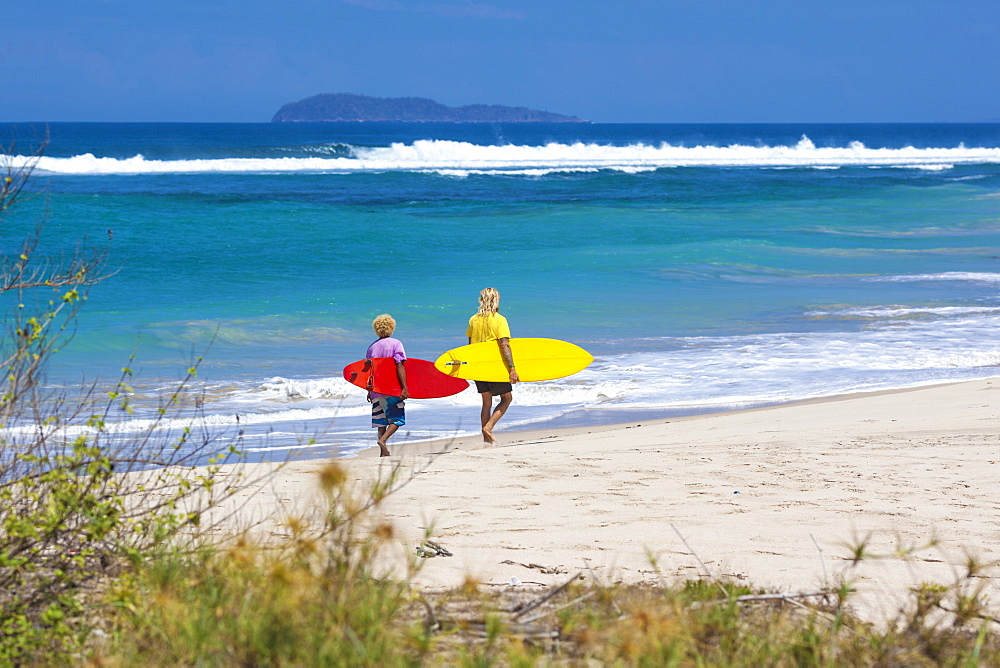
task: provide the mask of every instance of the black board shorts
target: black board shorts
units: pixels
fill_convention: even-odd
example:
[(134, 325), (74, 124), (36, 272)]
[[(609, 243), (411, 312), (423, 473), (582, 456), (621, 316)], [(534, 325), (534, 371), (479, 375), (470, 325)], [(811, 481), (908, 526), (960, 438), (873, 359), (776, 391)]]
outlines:
[(478, 393), (490, 393), (493, 397), (512, 392), (512, 386), (510, 382), (492, 381), (473, 381), (475, 382)]

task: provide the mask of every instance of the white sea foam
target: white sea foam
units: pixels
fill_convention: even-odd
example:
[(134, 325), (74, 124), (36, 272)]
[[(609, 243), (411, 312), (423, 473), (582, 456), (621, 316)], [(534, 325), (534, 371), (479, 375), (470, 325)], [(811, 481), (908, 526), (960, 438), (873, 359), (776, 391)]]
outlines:
[(262, 382), (257, 389), (248, 399), (254, 401), (262, 399), (324, 399), (343, 400), (349, 398), (357, 388), (349, 384), (341, 378), (305, 379), (290, 379), (279, 377), (275, 377)]
[(806, 312), (805, 315), (813, 317), (847, 317), (884, 319), (889, 318), (903, 318), (915, 316), (925, 316), (948, 317), (960, 315), (976, 315), (983, 314), (1000, 315), (1000, 307), (986, 306), (925, 307), (919, 306), (911, 307), (901, 306), (879, 306), (873, 307), (848, 308), (835, 310), (815, 310)]
[(941, 273), (883, 276), (863, 279), (870, 282), (906, 282), (961, 281), (984, 283), (1000, 283), (1000, 273), (988, 272), (943, 272)]
[[(526, 383), (516, 386), (516, 404), (524, 419), (537, 419), (569, 410), (606, 408), (681, 409), (697, 406), (729, 407), (868, 389), (908, 386), (938, 380), (995, 374), (1000, 363), (1000, 344), (994, 335), (1000, 324), (1000, 306), (966, 307), (934, 307), (895, 305), (811, 311), (807, 316), (837, 319), (865, 319), (870, 321), (858, 331), (759, 334), (738, 336), (649, 339), (640, 351), (614, 355), (600, 355), (589, 368), (569, 378), (539, 383)], [(364, 391), (337, 377), (302, 380), (273, 378), (233, 395), (232, 400), (249, 406), (267, 396), (268, 412), (254, 419), (264, 422), (333, 417), (356, 424), (367, 419), (368, 406)], [(475, 419), (480, 400), (472, 388), (449, 398), (407, 402), (415, 424), (454, 429), (458, 421)], [(296, 412), (291, 407), (304, 400), (308, 404)], [(249, 414), (241, 424), (252, 424)]]
[(899, 165), (894, 167), (914, 169), (928, 171), (944, 171), (952, 169), (956, 166), (943, 161), (942, 163), (924, 164), (915, 164)]
[[(234, 431), (247, 426), (305, 422), (321, 419), (330, 420), (367, 414), (370, 408), (354, 405), (313, 407), (306, 409), (290, 409), (275, 411), (250, 411), (239, 413), (216, 413), (192, 417), (169, 418), (165, 419), (139, 418), (115, 421), (111, 418), (100, 431), (110, 436), (118, 436), (141, 433), (153, 430), (165, 432), (179, 432), (185, 429), (197, 430), (207, 428), (230, 428)], [(82, 425), (68, 425), (52, 429), (60, 436), (65, 438), (98, 433), (95, 427)], [(36, 424), (3, 428), (2, 432), (7, 439), (14, 440), (17, 436), (38, 432)]]
[[(924, 384), (1000, 375), (1000, 343), (995, 334), (1000, 326), (1000, 304), (932, 306), (898, 304), (817, 309), (803, 315), (848, 323), (842, 331), (784, 332), (709, 337), (651, 338), (627, 343), (632, 352), (608, 353), (616, 347), (611, 341), (588, 368), (566, 379), (516, 385), (514, 405), (504, 423), (506, 427), (544, 422), (579, 411), (600, 411), (615, 422), (614, 411), (659, 411), (669, 414), (719, 410), (859, 391), (919, 386)], [(302, 438), (314, 433), (317, 443), (329, 444), (343, 454), (374, 444), (365, 392), (338, 377), (287, 378), (274, 377), (216, 385), (206, 393), (205, 416), (156, 422), (144, 416), (108, 423), (108, 437), (126, 439), (155, 426), (174, 434), (187, 427), (230, 437), (242, 433), (242, 447), (250, 452), (271, 453), (321, 446)], [(449, 398), (407, 401), (407, 423), (393, 439), (397, 443), (475, 433), (478, 429), (480, 398), (472, 387)], [(1000, 280), (1000, 274), (929, 274), (938, 280)], [(9, 442), (15, 442), (37, 426), (9, 427), (1, 434)], [(90, 427), (76, 426), (62, 430), (65, 438), (94, 433)]]
[(42, 156), (36, 168), (50, 173), (85, 175), (223, 172), (375, 172), (398, 171), (437, 172), (450, 175), (491, 174), (546, 175), (553, 172), (609, 170), (631, 173), (673, 167), (720, 166), (731, 167), (806, 168), (873, 167), (899, 167), (926, 170), (946, 170), (956, 165), (1000, 163), (1000, 148), (974, 148), (961, 145), (954, 148), (869, 148), (859, 142), (851, 142), (847, 147), (817, 147), (804, 135), (797, 144), (786, 146), (692, 146), (633, 144), (622, 146), (589, 143), (529, 145), (482, 145), (448, 140), (419, 140), (410, 144), (394, 143), (386, 147), (352, 147), (348, 158), (341, 154), (328, 157), (238, 158), (181, 160), (154, 160), (138, 155), (128, 158), (98, 157), (89, 153), (66, 158)]

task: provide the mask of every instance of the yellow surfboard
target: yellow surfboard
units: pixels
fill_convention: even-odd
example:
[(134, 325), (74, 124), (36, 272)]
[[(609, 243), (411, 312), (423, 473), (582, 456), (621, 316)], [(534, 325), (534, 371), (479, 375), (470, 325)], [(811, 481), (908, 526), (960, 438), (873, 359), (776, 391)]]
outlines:
[[(593, 356), (577, 345), (559, 340), (543, 338), (510, 338), (510, 344), (514, 363), (520, 379), (525, 382), (557, 379), (577, 373), (588, 366), (593, 360)], [(503, 361), (497, 340), (463, 346), (447, 351), (435, 361), (435, 367), (444, 373), (457, 378), (485, 381), (509, 381), (508, 371)]]

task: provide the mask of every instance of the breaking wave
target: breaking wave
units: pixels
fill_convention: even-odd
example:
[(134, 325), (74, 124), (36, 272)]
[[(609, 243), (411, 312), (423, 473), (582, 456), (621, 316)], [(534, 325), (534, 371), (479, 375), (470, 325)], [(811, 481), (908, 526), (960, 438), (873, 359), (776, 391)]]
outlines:
[(54, 174), (85, 175), (191, 173), (285, 173), (432, 172), (455, 176), (474, 174), (542, 175), (555, 172), (587, 172), (606, 170), (630, 173), (680, 167), (746, 167), (834, 169), (844, 167), (884, 167), (929, 170), (946, 170), (958, 165), (981, 164), (1000, 164), (1000, 148), (970, 148), (963, 145), (953, 148), (870, 148), (859, 142), (852, 142), (844, 147), (817, 147), (804, 135), (796, 145), (778, 146), (693, 146), (633, 144), (622, 146), (588, 143), (551, 143), (537, 146), (517, 145), (479, 145), (466, 142), (443, 140), (420, 140), (409, 144), (397, 143), (382, 147), (338, 147), (337, 151), (311, 157), (276, 157), (157, 160), (138, 155), (127, 158), (98, 157), (90, 153), (62, 158), (45, 156), (38, 161), (37, 169)]

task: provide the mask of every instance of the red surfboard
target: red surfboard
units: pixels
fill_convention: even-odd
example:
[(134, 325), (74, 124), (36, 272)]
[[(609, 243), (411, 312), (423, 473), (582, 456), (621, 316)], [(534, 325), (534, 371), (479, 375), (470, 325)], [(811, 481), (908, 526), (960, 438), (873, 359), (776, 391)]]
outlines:
[[(415, 399), (438, 398), (454, 395), (467, 388), (470, 383), (466, 380), (452, 377), (437, 370), (431, 361), (412, 358), (405, 360), (405, 367), (409, 396)], [(392, 396), (399, 396), (401, 390), (398, 379), (395, 360), (389, 357), (360, 360), (348, 365), (342, 370), (345, 380), (361, 388)]]

